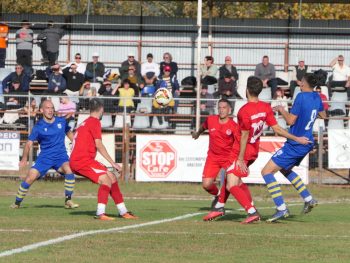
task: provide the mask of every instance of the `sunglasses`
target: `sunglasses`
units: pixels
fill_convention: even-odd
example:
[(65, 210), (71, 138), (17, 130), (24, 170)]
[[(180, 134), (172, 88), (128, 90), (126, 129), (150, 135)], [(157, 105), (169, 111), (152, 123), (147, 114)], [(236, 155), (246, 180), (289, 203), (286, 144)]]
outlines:
[(22, 69), (22, 67), (15, 67), (15, 69)]
[(338, 62), (343, 62), (345, 60), (338, 60)]
[(130, 58), (134, 58), (134, 56), (127, 56)]
[(134, 69), (132, 68), (127, 69), (130, 70), (134, 71)]
[(75, 59), (81, 59), (81, 57), (75, 57)]

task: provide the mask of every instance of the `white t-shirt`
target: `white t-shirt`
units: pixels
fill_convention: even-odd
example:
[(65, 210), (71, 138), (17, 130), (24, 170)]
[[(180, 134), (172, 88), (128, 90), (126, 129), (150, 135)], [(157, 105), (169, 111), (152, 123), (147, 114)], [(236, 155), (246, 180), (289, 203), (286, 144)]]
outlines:
[(333, 81), (347, 81), (350, 76), (350, 68), (346, 65), (344, 64), (342, 68), (340, 67), (338, 63), (336, 63), (333, 67)]
[(158, 77), (160, 73), (160, 67), (157, 63), (151, 62), (153, 63), (145, 62), (141, 65), (141, 74), (142, 76), (146, 75), (146, 73), (150, 72), (154, 72), (156, 77)]

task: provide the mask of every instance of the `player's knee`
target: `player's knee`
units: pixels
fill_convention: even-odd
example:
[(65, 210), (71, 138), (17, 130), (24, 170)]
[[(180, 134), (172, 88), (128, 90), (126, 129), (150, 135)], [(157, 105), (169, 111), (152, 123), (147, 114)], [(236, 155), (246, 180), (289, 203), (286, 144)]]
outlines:
[(107, 186), (111, 187), (112, 183), (111, 178), (106, 174), (99, 177), (99, 184), (107, 185)]
[(116, 182), (117, 180), (116, 176), (114, 176), (116, 175), (112, 173), (108, 171), (107, 170), (107, 175), (109, 178), (112, 184)]
[(204, 190), (208, 190), (211, 186), (213, 183), (214, 182), (208, 181), (203, 181), (202, 184), (202, 186)]

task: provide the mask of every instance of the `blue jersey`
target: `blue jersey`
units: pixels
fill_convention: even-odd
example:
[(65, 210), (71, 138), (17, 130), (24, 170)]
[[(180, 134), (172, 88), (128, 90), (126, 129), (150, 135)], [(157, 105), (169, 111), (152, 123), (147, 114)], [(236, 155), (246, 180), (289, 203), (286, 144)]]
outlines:
[[(302, 92), (297, 95), (291, 110), (291, 114), (296, 115), (297, 117), (296, 121), (290, 128), (289, 132), (294, 135), (298, 137), (302, 136), (307, 137), (310, 141), (314, 142), (313, 134), (312, 133), (313, 129), (313, 125), (318, 115), (318, 113), (324, 110), (321, 98), (317, 92)], [(287, 141), (292, 145), (298, 144), (297, 142), (290, 140)]]
[(31, 141), (37, 141), (40, 145), (41, 153), (40, 151), (40, 156), (44, 156), (49, 159), (54, 159), (62, 157), (67, 155), (65, 144), (65, 138), (66, 134), (70, 129), (65, 119), (61, 117), (56, 117), (53, 123), (46, 122), (43, 118), (39, 120), (35, 126), (34, 126), (32, 131), (28, 139)]

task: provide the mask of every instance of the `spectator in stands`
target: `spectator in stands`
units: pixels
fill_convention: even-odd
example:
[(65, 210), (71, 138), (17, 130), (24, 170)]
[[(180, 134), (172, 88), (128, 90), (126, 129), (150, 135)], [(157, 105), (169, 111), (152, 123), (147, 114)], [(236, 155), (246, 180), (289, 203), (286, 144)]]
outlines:
[(201, 72), (202, 84), (207, 85), (212, 85), (218, 82), (216, 77), (218, 69), (216, 65), (212, 63), (214, 63), (214, 58), (211, 56), (206, 56), (204, 60), (204, 65), (201, 66)]
[(20, 123), (27, 126), (28, 124), (28, 116), (30, 116), (30, 124), (29, 122), (30, 127), (34, 127), (33, 126), (36, 122), (37, 113), (39, 112), (39, 108), (36, 102), (35, 98), (31, 97), (30, 102), (29, 104), (28, 100), (23, 108), (23, 113), (19, 114), (19, 123)]
[(262, 63), (257, 64), (254, 75), (263, 81), (263, 86), (264, 88), (271, 87), (271, 97), (273, 97), (276, 91), (277, 87), (277, 81), (276, 77), (275, 68), (273, 64), (269, 63), (269, 58), (266, 54), (264, 57), (263, 55)]
[(238, 94), (237, 89), (236, 81), (232, 79), (232, 74), (228, 72), (224, 75), (224, 78), (220, 80), (219, 79), (218, 92), (215, 93), (215, 97), (220, 97), (226, 99), (242, 99), (242, 97)]
[(339, 55), (339, 56), (335, 58), (330, 62), (330, 66), (332, 67), (333, 73), (332, 77), (328, 83), (329, 95), (330, 97), (332, 93), (332, 89), (336, 87), (341, 87), (345, 88), (348, 94), (348, 99), (350, 99), (350, 67), (345, 64), (343, 55)]
[(2, 22), (0, 22), (0, 68), (4, 68), (5, 66), (6, 55), (6, 51), (8, 44), (8, 37), (9, 29), (8, 25)]
[[(119, 86), (117, 83), (115, 88), (112, 87), (112, 83), (109, 81), (105, 81), (101, 86), (98, 91), (98, 93), (100, 96), (111, 97), (115, 96)], [(109, 113), (113, 113), (116, 111), (117, 101), (118, 100), (112, 99), (105, 99), (104, 102), (104, 110)]]
[(160, 72), (159, 77), (163, 76), (164, 72), (164, 68), (167, 66), (169, 66), (171, 68), (170, 77), (176, 76), (177, 78), (178, 67), (177, 63), (173, 61), (172, 62), (173, 58), (172, 56), (169, 52), (165, 52), (163, 55), (163, 60), (160, 64)]
[(51, 20), (49, 21), (48, 22), (47, 27), (43, 32), (38, 35), (37, 39), (40, 40), (45, 40), (46, 44), (46, 56), (48, 60), (50, 66), (54, 65), (57, 62), (59, 54), (59, 43), (60, 39), (64, 36), (64, 32), (63, 28), (59, 28), (54, 26), (54, 22)]
[(290, 85), (290, 96), (293, 97), (294, 93), (296, 87), (301, 85), (301, 81), (305, 74), (306, 73), (308, 72), (308, 67), (309, 66), (305, 65), (305, 60), (302, 58), (300, 58), (298, 62), (298, 65), (292, 67), (292, 73)]
[(141, 75), (136, 74), (136, 70), (134, 65), (130, 65), (128, 68), (128, 71), (126, 75), (124, 75), (124, 78), (121, 78), (122, 81), (126, 79), (127, 79), (131, 82), (130, 83), (136, 86), (140, 89), (142, 89), (144, 86), (144, 81), (142, 79)]
[[(21, 64), (20, 66), (18, 63), (15, 67), (15, 72), (10, 73), (8, 76), (3, 79), (2, 84), (4, 94), (27, 94), (29, 90), (29, 86), (30, 80), (29, 75), (25, 74), (24, 69)], [(15, 97), (7, 97), (6, 102), (6, 104), (11, 104), (17, 106), (22, 106), (22, 108), (25, 104), (25, 98)]]
[(63, 68), (63, 70), (66, 68), (70, 68), (73, 63), (77, 65), (77, 71), (82, 74), (84, 75), (86, 70), (86, 64), (82, 62), (81, 63), (82, 59), (82, 58), (80, 53), (76, 53), (74, 58), (75, 60), (73, 62), (67, 61), (67, 66), (66, 64)]
[[(200, 97), (201, 99), (200, 103), (201, 115), (210, 115), (214, 114), (215, 105), (215, 101), (211, 99), (214, 99), (214, 97), (212, 94), (208, 93), (208, 87), (205, 85), (203, 85), (202, 84)], [(202, 121), (201, 123), (203, 123)]]
[(31, 76), (33, 71), (32, 68), (32, 61), (33, 41), (33, 37), (34, 33), (33, 32), (30, 28), (30, 23), (26, 20), (22, 20), (22, 28), (16, 31), (16, 50), (17, 64), (23, 65), (24, 71), (28, 76)]
[(141, 68), (141, 74), (145, 81), (145, 85), (154, 85), (160, 72), (160, 68), (158, 64), (154, 62), (153, 61), (153, 54), (149, 53), (148, 55), (147, 53), (147, 62), (142, 63)]
[(328, 101), (328, 99), (326, 95), (322, 93), (322, 91), (321, 87), (317, 86), (315, 90), (315, 91), (319, 93), (320, 96), (323, 103), (323, 107), (326, 113), (328, 112), (330, 106), (329, 105), (326, 101)]
[(96, 88), (93, 86), (91, 84), (89, 80), (86, 80), (80, 89), (79, 94), (79, 96), (85, 97), (80, 99), (79, 100), (79, 105), (82, 110), (88, 109), (89, 103), (91, 97), (96, 97)]
[(134, 73), (136, 76), (141, 77), (141, 66), (137, 60), (135, 60), (135, 56), (133, 53), (129, 53), (128, 55), (128, 59), (124, 61), (121, 65), (121, 68), (119, 69), (120, 75), (122, 80), (126, 79), (128, 75), (128, 73), (130, 66), (133, 66), (135, 70)]
[(71, 130), (73, 130), (75, 126), (75, 122), (76, 104), (72, 101), (70, 99), (66, 93), (63, 93), (61, 98), (60, 96), (60, 102), (59, 107), (57, 111), (58, 112), (58, 116), (63, 117), (67, 120), (66, 121), (71, 128)]
[(70, 96), (72, 95), (77, 96), (79, 95), (79, 91), (84, 82), (85, 78), (84, 75), (79, 72), (78, 71), (78, 66), (73, 61), (71, 64), (70, 62), (70, 67), (65, 67), (63, 70), (63, 75), (66, 80), (66, 88), (67, 88), (65, 92)]
[(48, 88), (47, 93), (51, 94), (55, 94), (59, 95), (60, 94), (67, 88), (67, 84), (66, 80), (60, 70), (60, 65), (58, 64), (56, 64), (51, 67), (52, 72), (49, 76), (48, 84)]
[(232, 60), (230, 56), (226, 56), (225, 59), (225, 64), (220, 67), (219, 70), (219, 80), (224, 79), (225, 75), (227, 75), (229, 72), (231, 75), (231, 79), (236, 82), (237, 82), (238, 78), (239, 78), (236, 67), (232, 64)]
[(174, 98), (180, 97), (179, 96), (180, 93), (179, 88), (180, 88), (179, 84), (175, 75), (173, 76), (171, 76), (171, 74), (172, 70), (170, 66), (165, 66), (163, 70), (163, 74), (159, 79), (156, 86), (157, 89), (161, 87), (165, 87), (169, 90), (170, 90)]
[(135, 95), (135, 91), (130, 85), (130, 81), (127, 79), (126, 79), (122, 82), (122, 86), (121, 87), (117, 89), (117, 95), (119, 98), (118, 108), (118, 112), (124, 112), (124, 107), (126, 108), (126, 112), (129, 113), (135, 110), (135, 107), (133, 99), (132, 99)]
[(99, 60), (99, 54), (96, 52), (94, 52), (92, 56), (93, 61), (88, 63), (86, 67), (85, 75), (86, 79), (87, 79), (92, 82), (103, 81), (103, 76), (105, 72), (105, 65), (97, 60)]
[(277, 88), (275, 93), (273, 97), (273, 101), (271, 103), (271, 107), (273, 108), (277, 106), (282, 106), (286, 112), (289, 112), (288, 103), (287, 98), (284, 93), (284, 90), (280, 88)]

